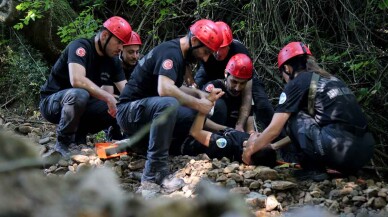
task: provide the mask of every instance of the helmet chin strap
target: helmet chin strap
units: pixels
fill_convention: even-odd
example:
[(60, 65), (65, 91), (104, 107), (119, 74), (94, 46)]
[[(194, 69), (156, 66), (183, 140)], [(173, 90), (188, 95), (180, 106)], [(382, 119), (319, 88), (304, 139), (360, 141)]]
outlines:
[(109, 42), (113, 35), (112, 33), (108, 31), (109, 32), (109, 36), (104, 45), (105, 46), (102, 46), (101, 39), (101, 32), (99, 35), (98, 44), (99, 48), (103, 54), (104, 56), (108, 56), (106, 52), (106, 48)]
[(189, 49), (187, 53), (186, 60), (189, 62), (194, 62), (195, 59), (192, 53), (193, 53), (193, 50), (197, 49), (204, 46), (204, 45), (201, 41), (199, 45), (193, 47), (191, 41), (191, 37), (193, 36), (191, 32), (190, 31), (188, 35), (189, 45)]

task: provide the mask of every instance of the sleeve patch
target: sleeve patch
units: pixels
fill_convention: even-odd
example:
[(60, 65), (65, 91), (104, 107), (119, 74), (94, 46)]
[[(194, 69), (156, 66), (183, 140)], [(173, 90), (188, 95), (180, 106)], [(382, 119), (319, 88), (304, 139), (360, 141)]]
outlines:
[(208, 84), (205, 89), (205, 91), (210, 93), (214, 88), (214, 85), (212, 84)]
[(287, 97), (285, 93), (283, 92), (282, 92), (279, 99), (279, 104), (283, 104), (287, 99)]
[(80, 57), (84, 57), (86, 55), (86, 51), (85, 50), (83, 47), (79, 47), (78, 49), (77, 47), (76, 54), (76, 55)]
[(219, 148), (225, 148), (227, 144), (227, 140), (224, 138), (220, 138), (216, 140), (216, 143)]
[(164, 60), (162, 65), (163, 69), (168, 70), (172, 69), (173, 65), (173, 61), (171, 59), (167, 59), (165, 60)]

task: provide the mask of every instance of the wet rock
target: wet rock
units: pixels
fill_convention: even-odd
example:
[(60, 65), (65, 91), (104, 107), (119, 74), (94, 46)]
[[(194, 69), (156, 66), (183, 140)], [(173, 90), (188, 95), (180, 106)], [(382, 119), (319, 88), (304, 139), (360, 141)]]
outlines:
[(257, 173), (258, 174), (254, 177), (257, 179), (268, 180), (276, 180), (278, 178), (278, 174), (277, 171), (267, 167), (258, 166), (255, 170)]
[(31, 126), (27, 125), (21, 125), (16, 128), (17, 132), (19, 132), (26, 135), (29, 133), (31, 133), (33, 128)]
[(275, 197), (276, 196), (270, 195), (272, 196), (267, 197), (265, 201), (265, 207), (266, 211), (271, 211), (279, 207), (280, 205), (280, 204)]
[(250, 192), (249, 188), (245, 187), (237, 187), (230, 189), (231, 194), (232, 193), (241, 194), (246, 194), (250, 193)]
[(144, 168), (145, 164), (146, 159), (145, 161), (145, 159), (141, 159), (134, 161), (130, 163), (129, 162), (128, 168), (131, 170), (138, 170)]
[(38, 143), (42, 145), (44, 144), (48, 144), (46, 143), (50, 142), (50, 137), (46, 137), (41, 139), (40, 139)]
[(296, 187), (296, 184), (288, 181), (272, 181), (272, 183), (271, 181), (272, 189), (279, 190), (283, 190), (290, 189)]
[(89, 162), (89, 157), (84, 155), (72, 155), (71, 158), (72, 160), (78, 163), (85, 163)]
[(380, 209), (386, 206), (387, 204), (387, 202), (385, 201), (386, 200), (380, 197), (378, 197), (374, 199), (373, 204), (373, 208), (378, 209)]
[(236, 182), (242, 182), (244, 180), (243, 176), (240, 175), (235, 173), (231, 173), (227, 174), (227, 177), (234, 180)]
[(267, 196), (260, 194), (256, 192), (251, 192), (247, 194), (245, 198), (245, 201), (250, 207), (255, 208), (264, 208), (266, 207), (265, 204)]

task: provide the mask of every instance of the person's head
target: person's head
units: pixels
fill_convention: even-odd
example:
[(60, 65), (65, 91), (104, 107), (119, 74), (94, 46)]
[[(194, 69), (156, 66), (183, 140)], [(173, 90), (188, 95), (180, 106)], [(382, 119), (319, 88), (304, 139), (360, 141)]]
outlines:
[(229, 26), (229, 25), (224, 22), (220, 21), (214, 23), (216, 23), (216, 24), (222, 32), (223, 38), (223, 42), (220, 47), (220, 49), (216, 52), (214, 54), (215, 58), (219, 61), (221, 61), (225, 59), (228, 54), (229, 50), (229, 45), (232, 43), (233, 39), (232, 31)]
[(101, 52), (105, 55), (110, 57), (117, 56), (123, 48), (123, 44), (127, 43), (131, 36), (132, 29), (130, 25), (126, 20), (122, 18), (117, 16), (113, 16), (107, 20), (103, 23), (103, 27), (97, 36), (98, 38), (98, 45)]
[(240, 53), (233, 56), (232, 56), (230, 60), (229, 60), (224, 72), (225, 72), (225, 77), (226, 81), (225, 82), (228, 93), (232, 95), (233, 96), (237, 96), (241, 94), (241, 93), (244, 89), (248, 81), (252, 78), (253, 70), (253, 64), (250, 58), (245, 54)]
[(223, 41), (222, 34), (217, 25), (213, 21), (206, 19), (202, 19), (197, 21), (190, 27), (190, 31), (188, 35), (189, 43), (188, 60), (191, 61), (194, 59), (201, 60), (205, 62), (207, 61), (210, 55), (218, 50)]
[(298, 73), (305, 71), (313, 71), (324, 77), (329, 78), (331, 74), (319, 66), (316, 61), (309, 48), (302, 42), (291, 42), (281, 49), (278, 55), (278, 66), (279, 70), (282, 74), (286, 82), (293, 79)]
[(306, 69), (307, 57), (312, 55), (311, 51), (309, 49), (304, 43), (300, 42), (291, 42), (281, 49), (278, 55), (278, 67), (283, 76), (286, 81), (291, 80), (294, 78), (295, 72), (299, 71), (304, 70)]
[(142, 42), (140, 36), (134, 31), (132, 31), (131, 36), (128, 42), (123, 45), (122, 57), (124, 62), (129, 65), (133, 66), (136, 65), (139, 58), (140, 53), (139, 53)]

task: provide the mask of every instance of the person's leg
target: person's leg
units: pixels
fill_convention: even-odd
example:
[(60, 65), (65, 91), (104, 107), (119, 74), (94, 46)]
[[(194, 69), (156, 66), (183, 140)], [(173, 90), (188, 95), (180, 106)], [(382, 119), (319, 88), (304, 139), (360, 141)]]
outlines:
[(85, 111), (80, 121), (79, 127), (76, 134), (76, 140), (77, 144), (85, 144), (86, 140), (86, 135), (89, 133), (93, 134), (99, 132), (104, 129), (106, 129), (110, 126), (117, 125), (116, 119), (111, 116), (108, 112), (108, 108), (107, 104), (103, 101), (95, 98), (89, 98)]
[(289, 135), (292, 141), (291, 145), (295, 146), (295, 150), (300, 150), (297, 154), (297, 159), (301, 165), (304, 171), (298, 174), (300, 179), (312, 179), (316, 181), (320, 181), (327, 178), (325, 163), (324, 159), (327, 151), (322, 142), (321, 129), (314, 119), (311, 116), (301, 111), (298, 114), (291, 116), (288, 122)]
[(326, 160), (329, 167), (337, 170), (344, 174), (356, 174), (358, 170), (362, 168), (373, 156), (373, 147), (375, 143), (374, 139), (371, 133), (367, 132), (350, 132), (342, 127), (338, 124), (332, 124), (325, 126), (322, 130), (322, 140), (328, 150), (327, 158)]
[(255, 75), (255, 73), (252, 79), (252, 97), (254, 104), (252, 107), (254, 115), (255, 115), (256, 119), (260, 124), (263, 129), (265, 129), (270, 123), (272, 119), (274, 112), (273, 106), (271, 104), (265, 91), (265, 89), (264, 85), (260, 79)]
[(60, 152), (64, 156), (68, 156), (69, 152), (68, 148), (70, 144), (74, 141), (75, 134), (78, 128), (80, 120), (86, 108), (87, 103), (89, 99), (89, 94), (86, 90), (78, 88), (73, 88), (64, 90), (49, 96), (41, 102), (40, 106), (41, 106), (42, 115), (49, 121), (54, 123), (58, 123), (57, 130), (57, 141), (55, 147), (56, 151)]
[(126, 133), (131, 134), (139, 130), (139, 126), (143, 126), (151, 121), (149, 136), (149, 141), (147, 149), (147, 158), (142, 177), (142, 182), (152, 182), (164, 185), (165, 187), (170, 189), (178, 187), (182, 185), (182, 181), (172, 182), (166, 182), (166, 178), (170, 173), (168, 162), (169, 149), (176, 120), (179, 103), (174, 97), (151, 97), (123, 105), (119, 105), (118, 116), (117, 116), (119, 124)]
[(181, 147), (184, 142), (189, 135), (189, 132), (192, 125), (194, 121), (197, 111), (187, 107), (183, 106), (179, 106), (178, 109), (176, 122), (173, 133), (173, 140), (170, 147), (170, 154), (173, 155), (181, 155)]

